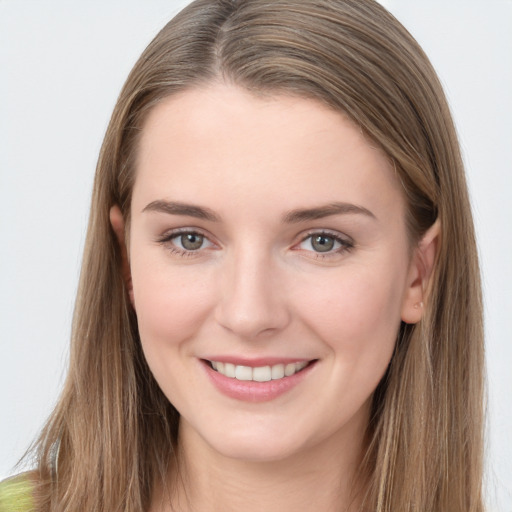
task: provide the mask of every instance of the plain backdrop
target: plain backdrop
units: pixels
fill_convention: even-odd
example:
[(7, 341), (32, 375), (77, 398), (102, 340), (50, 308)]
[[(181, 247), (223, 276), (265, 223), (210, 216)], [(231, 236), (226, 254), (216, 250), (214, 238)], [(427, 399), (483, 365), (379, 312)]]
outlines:
[[(156, 33), (184, 4), (185, 0), (0, 0), (0, 330), (0, 479), (11, 474), (14, 465), (33, 439), (56, 401), (66, 367), (71, 317), (86, 226), (93, 173), (102, 138), (118, 93), (134, 61)], [(512, 313), (512, 0), (381, 0), (423, 45), (440, 75), (450, 101), (462, 143), (477, 228), (485, 290), (489, 398), (488, 461), (487, 475), (490, 511), (512, 512), (512, 344), (510, 324)]]

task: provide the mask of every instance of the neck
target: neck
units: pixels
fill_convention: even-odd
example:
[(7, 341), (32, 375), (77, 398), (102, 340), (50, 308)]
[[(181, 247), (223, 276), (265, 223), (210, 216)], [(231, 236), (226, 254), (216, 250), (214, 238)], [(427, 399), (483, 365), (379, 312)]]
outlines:
[(155, 512), (173, 510), (183, 512), (206, 510), (213, 512), (233, 512), (241, 510), (245, 512), (292, 510), (296, 512), (310, 512), (312, 508), (324, 512), (356, 512), (361, 504), (356, 491), (362, 483), (357, 481), (357, 472), (363, 450), (363, 425), (354, 425), (349, 435), (337, 433), (321, 443), (279, 460), (265, 461), (243, 460), (223, 456), (206, 443), (184, 420), (180, 426), (179, 443), (179, 472), (174, 481), (172, 497), (164, 498), (164, 494), (160, 493), (159, 503), (172, 502), (173, 507), (151, 508)]

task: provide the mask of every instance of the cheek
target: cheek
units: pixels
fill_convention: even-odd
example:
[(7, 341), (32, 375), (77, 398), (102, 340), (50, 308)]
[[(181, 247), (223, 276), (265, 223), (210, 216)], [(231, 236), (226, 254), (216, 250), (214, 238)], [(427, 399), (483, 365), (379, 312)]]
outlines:
[(135, 306), (140, 334), (142, 343), (146, 350), (149, 344), (164, 344), (168, 346), (178, 345), (183, 340), (190, 338), (208, 314), (212, 300), (212, 287), (207, 285), (208, 281), (207, 276), (198, 277), (190, 268), (177, 269), (169, 266), (145, 264), (138, 266), (136, 259), (132, 264), (132, 276)]
[(347, 269), (341, 269), (339, 273), (324, 281), (323, 286), (308, 286), (301, 296), (308, 298), (301, 305), (302, 315), (306, 322), (325, 342), (331, 350), (340, 354), (345, 364), (360, 364), (364, 366), (387, 366), (393, 350), (400, 323), (400, 315), (404, 278), (401, 272), (393, 272), (393, 268), (387, 265), (379, 267), (366, 265)]
[(211, 287), (206, 286), (207, 279), (198, 279), (190, 269), (176, 269), (164, 264), (149, 265), (147, 259), (140, 268), (135, 260), (132, 264), (132, 279), (139, 334), (144, 355), (152, 373), (167, 398), (177, 407), (187, 402), (185, 389), (194, 389), (196, 384), (194, 374), (186, 369), (186, 365), (179, 364), (190, 360), (194, 346), (188, 342), (197, 334), (198, 330), (208, 316), (213, 299), (211, 295)]
[(387, 369), (392, 357), (400, 324), (401, 285), (400, 276), (393, 276), (388, 272), (380, 273), (370, 267), (359, 268), (354, 268), (348, 273), (341, 272), (337, 279), (332, 279), (322, 287), (308, 287), (307, 301), (303, 301), (302, 316), (309, 329), (317, 338), (322, 340), (324, 347), (330, 355), (332, 389), (336, 392), (330, 398), (341, 406), (330, 409), (330, 424), (338, 425), (357, 413), (368, 402)]

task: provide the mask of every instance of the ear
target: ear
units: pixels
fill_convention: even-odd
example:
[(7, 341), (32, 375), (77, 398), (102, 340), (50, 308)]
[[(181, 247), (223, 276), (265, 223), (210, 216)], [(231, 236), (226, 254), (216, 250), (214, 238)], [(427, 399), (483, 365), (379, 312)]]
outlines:
[(412, 256), (407, 280), (407, 284), (402, 305), (401, 318), (405, 323), (414, 324), (420, 321), (423, 315), (426, 303), (428, 298), (430, 279), (434, 270), (440, 237), (440, 223), (438, 218), (431, 227), (426, 232), (415, 249)]
[(118, 205), (113, 205), (110, 210), (110, 222), (119, 244), (121, 255), (122, 274), (132, 307), (135, 307), (132, 280), (125, 233), (125, 222), (121, 211)]

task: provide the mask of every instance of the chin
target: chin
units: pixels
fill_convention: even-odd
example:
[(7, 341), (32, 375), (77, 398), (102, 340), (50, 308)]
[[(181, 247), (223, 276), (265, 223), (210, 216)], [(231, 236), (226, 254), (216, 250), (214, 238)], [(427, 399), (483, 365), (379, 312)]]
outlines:
[[(208, 447), (209, 451), (230, 459), (252, 462), (267, 462), (284, 460), (297, 454), (305, 449), (305, 439), (310, 438), (303, 433), (291, 432), (289, 428), (284, 430), (275, 426), (263, 425), (255, 425), (258, 420), (254, 420), (251, 426), (247, 425), (234, 427), (230, 425), (223, 424), (217, 429), (203, 429), (195, 430), (188, 424), (183, 425), (180, 429), (180, 436), (189, 437), (189, 442), (194, 440), (190, 438), (196, 437), (194, 444), (203, 443)], [(187, 432), (181, 432), (183, 426)]]
[(302, 447), (297, 446), (290, 443), (283, 443), (283, 440), (261, 440), (253, 438), (254, 439), (242, 439), (228, 440), (212, 445), (212, 448), (222, 455), (227, 458), (243, 461), (252, 462), (275, 462), (285, 460), (299, 453)]

